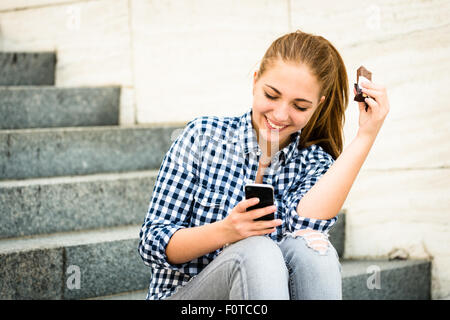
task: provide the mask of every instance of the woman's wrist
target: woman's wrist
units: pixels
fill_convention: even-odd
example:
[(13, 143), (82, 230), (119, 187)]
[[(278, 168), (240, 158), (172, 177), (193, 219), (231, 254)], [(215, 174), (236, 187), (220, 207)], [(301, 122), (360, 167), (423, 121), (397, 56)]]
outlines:
[(363, 141), (365, 143), (372, 145), (376, 139), (377, 133), (369, 133), (359, 130), (358, 131), (355, 138), (355, 139)]
[(216, 221), (214, 224), (217, 231), (217, 235), (221, 244), (222, 244), (222, 247), (231, 243), (233, 243), (237, 241), (237, 240), (233, 235), (232, 228), (228, 227), (226, 219), (222, 219), (224, 220)]

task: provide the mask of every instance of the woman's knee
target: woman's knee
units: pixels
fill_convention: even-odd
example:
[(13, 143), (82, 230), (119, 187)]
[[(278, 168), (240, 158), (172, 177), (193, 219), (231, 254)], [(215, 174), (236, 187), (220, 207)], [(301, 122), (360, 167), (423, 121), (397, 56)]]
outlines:
[(224, 250), (235, 257), (235, 269), (248, 287), (248, 294), (252, 297), (268, 299), (284, 299), (289, 297), (288, 292), (288, 286), (289, 274), (281, 251), (277, 244), (267, 237), (259, 236), (247, 238), (235, 243)]
[(291, 299), (342, 299), (342, 286), (341, 267), (337, 253), (327, 238), (319, 238), (323, 241), (326, 241), (325, 246), (320, 246), (320, 250), (309, 243), (305, 237), (287, 237), (284, 242), (280, 245), (290, 273)]
[(280, 266), (284, 265), (284, 261), (283, 256), (280, 249), (276, 243), (272, 240), (266, 237), (260, 236), (252, 236), (239, 241), (230, 246), (227, 250), (235, 251), (241, 259), (241, 261), (251, 266), (265, 266), (269, 264), (279, 264)]
[(282, 249), (284, 257), (288, 264), (299, 266), (312, 266), (317, 270), (338, 267), (340, 273), (341, 269), (339, 258), (336, 251), (328, 239), (328, 236), (318, 231), (306, 230), (309, 232), (298, 233), (296, 237), (287, 237), (280, 247)]

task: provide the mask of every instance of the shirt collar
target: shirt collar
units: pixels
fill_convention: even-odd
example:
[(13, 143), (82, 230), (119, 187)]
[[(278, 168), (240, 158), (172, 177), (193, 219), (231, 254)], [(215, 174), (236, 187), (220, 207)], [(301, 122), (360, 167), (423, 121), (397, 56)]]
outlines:
[[(246, 154), (253, 152), (257, 152), (261, 150), (257, 142), (257, 138), (255, 130), (252, 123), (252, 109), (250, 108), (240, 119), (239, 127), (235, 136), (233, 140), (241, 145), (241, 150)], [(288, 160), (297, 156), (301, 130), (291, 134), (291, 141), (286, 147), (279, 151), (279, 155), (281, 159)]]

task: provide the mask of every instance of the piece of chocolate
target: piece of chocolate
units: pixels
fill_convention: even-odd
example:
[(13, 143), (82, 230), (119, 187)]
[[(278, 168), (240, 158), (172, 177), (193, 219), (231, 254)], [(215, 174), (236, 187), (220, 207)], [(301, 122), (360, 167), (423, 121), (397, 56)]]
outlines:
[(370, 97), (369, 96), (362, 92), (361, 83), (366, 82), (370, 82), (372, 79), (372, 73), (365, 68), (364, 66), (360, 66), (357, 70), (357, 81), (354, 85), (357, 93), (354, 98), (354, 101), (363, 102), (365, 103), (365, 110), (367, 113), (368, 105), (364, 99), (368, 97)]

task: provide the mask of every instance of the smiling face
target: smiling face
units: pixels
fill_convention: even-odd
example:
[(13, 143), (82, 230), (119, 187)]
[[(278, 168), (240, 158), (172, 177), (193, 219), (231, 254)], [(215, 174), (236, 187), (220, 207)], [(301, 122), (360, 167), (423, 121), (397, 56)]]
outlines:
[(258, 142), (264, 152), (270, 155), (271, 151), (265, 152), (267, 146), (271, 146), (268, 150), (280, 150), (289, 144), (290, 135), (304, 128), (318, 106), (325, 98), (318, 99), (320, 89), (319, 84), (314, 76), (310, 73), (309, 68), (302, 64), (298, 64), (288, 63), (278, 60), (259, 77), (256, 71), (254, 75), (252, 117), (252, 122), (257, 134)]

